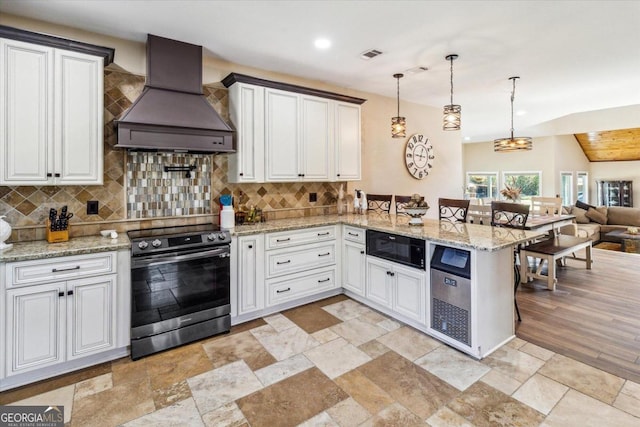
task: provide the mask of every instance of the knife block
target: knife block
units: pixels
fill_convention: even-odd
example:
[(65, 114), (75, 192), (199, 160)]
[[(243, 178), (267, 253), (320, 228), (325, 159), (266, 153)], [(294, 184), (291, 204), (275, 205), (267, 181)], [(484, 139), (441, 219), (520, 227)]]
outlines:
[(46, 225), (46, 240), (50, 243), (54, 243), (65, 242), (69, 240), (69, 229), (70, 225), (68, 225), (66, 230), (56, 231), (51, 231), (51, 224), (49, 220), (47, 220)]

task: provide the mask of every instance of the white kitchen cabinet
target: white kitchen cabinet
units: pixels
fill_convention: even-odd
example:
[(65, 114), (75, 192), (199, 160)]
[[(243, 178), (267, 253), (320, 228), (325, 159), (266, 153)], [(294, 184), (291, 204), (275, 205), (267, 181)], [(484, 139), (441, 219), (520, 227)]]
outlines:
[(364, 100), (340, 95), (232, 73), (223, 80), (223, 84), (229, 88), (229, 103), (231, 119), (237, 130), (237, 152), (229, 156), (229, 181), (236, 183), (247, 182), (340, 181), (361, 179), (361, 156), (360, 105)]
[(9, 334), (7, 341), (6, 371), (9, 376), (116, 348), (116, 274), (106, 275), (48, 284), (20, 287), (8, 290), (6, 298), (7, 310), (7, 326)]
[(365, 262), (366, 258), (365, 247), (365, 230), (359, 228), (343, 225), (342, 268), (342, 287), (360, 296), (365, 296)]
[(96, 56), (7, 39), (0, 39), (0, 143), (1, 185), (94, 185), (103, 183), (103, 58)]
[(241, 315), (263, 309), (265, 302), (264, 267), (264, 234), (258, 234), (256, 235), (242, 236), (238, 237), (237, 243), (238, 247), (237, 276), (238, 280), (238, 315)]
[(368, 256), (366, 260), (366, 298), (371, 301), (407, 318), (423, 323), (426, 303), (425, 290), (426, 283), (425, 272), (395, 263)]
[(234, 183), (249, 183), (264, 182), (264, 170), (265, 166), (264, 153), (264, 119), (265, 115), (264, 104), (264, 87), (241, 83), (237, 83), (229, 87), (229, 105), (230, 117), (236, 128), (236, 139), (237, 143), (236, 152), (228, 155), (228, 181)]
[(361, 107), (357, 104), (342, 102), (335, 102), (334, 119), (335, 145), (335, 167), (334, 180), (338, 181), (357, 180), (361, 180)]
[(300, 139), (299, 102), (300, 98), (298, 94), (275, 89), (267, 88), (265, 92), (265, 131), (266, 181), (302, 181), (302, 175), (299, 169), (298, 163), (300, 156)]

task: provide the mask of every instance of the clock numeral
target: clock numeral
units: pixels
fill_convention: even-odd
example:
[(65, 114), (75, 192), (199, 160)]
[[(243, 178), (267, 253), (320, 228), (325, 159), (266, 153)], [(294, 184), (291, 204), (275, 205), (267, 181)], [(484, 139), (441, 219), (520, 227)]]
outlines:
[(407, 166), (410, 168), (414, 166), (414, 163), (412, 162), (410, 162)]
[(434, 155), (429, 155), (429, 159), (433, 160), (435, 157)]
[(430, 164), (428, 164), (428, 167), (430, 168), (434, 167)]
[(414, 144), (412, 143), (408, 143), (408, 145), (407, 145), (409, 149), (413, 149), (414, 148)]
[(408, 158), (412, 158), (413, 156), (413, 154), (411, 153), (407, 153), (406, 156)]
[(414, 168), (413, 174), (416, 174), (418, 169), (416, 168)]
[(419, 178), (423, 178), (423, 171), (420, 171), (419, 174)]

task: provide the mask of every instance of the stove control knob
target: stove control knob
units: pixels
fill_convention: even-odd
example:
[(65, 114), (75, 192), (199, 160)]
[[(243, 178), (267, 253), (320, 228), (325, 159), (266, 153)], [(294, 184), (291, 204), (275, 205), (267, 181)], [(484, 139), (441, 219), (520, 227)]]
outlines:
[(217, 237), (219, 238), (217, 239), (224, 241), (226, 239), (226, 235), (223, 233), (219, 233)]
[(216, 239), (216, 235), (213, 233), (211, 233), (207, 235), (207, 239), (210, 241), (214, 241)]
[(161, 247), (162, 243), (159, 239), (154, 239), (156, 240), (152, 241), (152, 246), (155, 248)]
[(142, 250), (146, 249), (148, 247), (148, 243), (146, 241), (142, 241), (138, 243), (138, 248)]

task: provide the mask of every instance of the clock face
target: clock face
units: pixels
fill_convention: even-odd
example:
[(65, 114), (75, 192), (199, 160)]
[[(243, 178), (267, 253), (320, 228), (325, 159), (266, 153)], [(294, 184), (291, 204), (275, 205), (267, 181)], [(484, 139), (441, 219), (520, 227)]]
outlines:
[(434, 155), (432, 146), (428, 138), (421, 134), (414, 134), (407, 142), (405, 153), (405, 163), (410, 174), (417, 179), (423, 179), (429, 174), (433, 165)]

